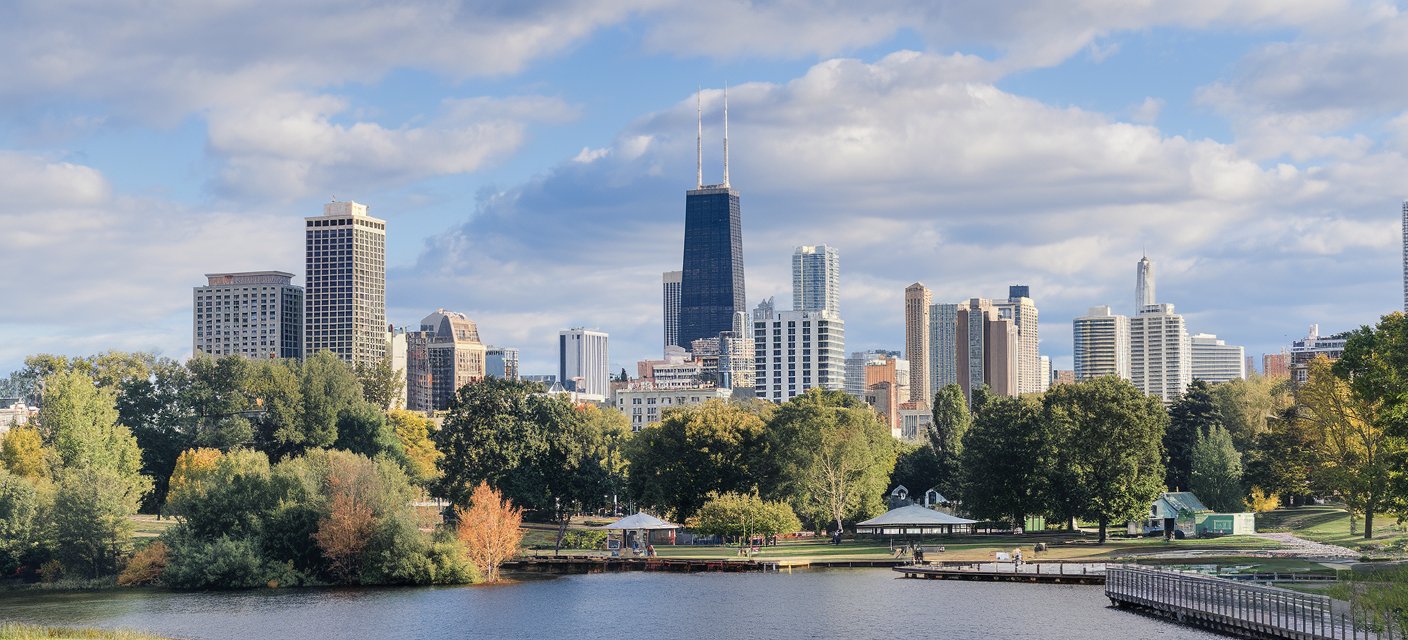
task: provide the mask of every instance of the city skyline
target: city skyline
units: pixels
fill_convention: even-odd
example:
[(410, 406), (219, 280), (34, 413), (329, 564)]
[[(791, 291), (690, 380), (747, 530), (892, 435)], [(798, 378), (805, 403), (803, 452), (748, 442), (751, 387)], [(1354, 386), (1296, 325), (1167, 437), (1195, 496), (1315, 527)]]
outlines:
[[(180, 359), (189, 354), (190, 292), (202, 273), (282, 269), (306, 285), (297, 224), (331, 196), (368, 203), (388, 225), (388, 322), (406, 327), (434, 308), (455, 308), (474, 318), (489, 341), (520, 347), (524, 373), (553, 372), (553, 334), (565, 326), (597, 326), (612, 334), (613, 370), (659, 351), (659, 273), (679, 268), (679, 190), (687, 188), (698, 113), (708, 140), (721, 139), (724, 81), (732, 97), (733, 176), (747, 199), (749, 288), (787, 301), (787, 263), (796, 244), (826, 242), (848, 256), (843, 298), (850, 351), (903, 348), (902, 286), (928, 282), (938, 303), (1024, 281), (1040, 294), (1042, 347), (1057, 369), (1072, 368), (1069, 322), (1097, 304), (1128, 312), (1128, 264), (1146, 251), (1159, 265), (1159, 299), (1175, 301), (1190, 324), (1257, 354), (1278, 352), (1314, 323), (1338, 333), (1402, 306), (1401, 217), (1404, 155), (1389, 123), (1399, 111), (1394, 100), (1356, 87), (1354, 74), (1406, 19), (1395, 12), (1369, 14), (1353, 4), (1235, 8), (1213, 4), (1169, 12), (1153, 5), (1113, 17), (1035, 7), (1031, 23), (972, 7), (954, 8), (941, 23), (900, 10), (866, 9), (877, 19), (838, 42), (798, 35), (799, 45), (782, 48), (750, 28), (712, 45), (680, 34), (696, 21), (685, 11), (604, 9), (551, 43), (536, 40), (498, 56), (470, 55), (560, 19), (550, 9), (466, 17), (440, 35), (398, 31), (360, 7), (331, 10), (397, 42), (353, 66), (328, 53), (348, 45), (345, 34), (311, 42), (291, 31), (249, 28), (221, 54), (183, 55), (191, 38), (214, 42), (265, 19), (261, 9), (222, 15), (191, 7), (180, 35), (120, 5), (98, 22), (57, 6), (35, 12), (4, 40), (21, 63), (10, 73), (0, 137), (1, 186), (11, 193), (0, 214), (19, 234), (0, 266), (46, 287), (8, 286), (7, 293), (28, 300), (0, 314), (0, 368), (16, 370), (29, 352), (84, 354), (110, 349), (151, 350)], [(719, 18), (733, 24), (855, 24), (851, 10), (782, 16), (758, 8)], [(591, 72), (605, 59), (625, 59), (628, 71), (659, 82), (633, 83)], [(1274, 79), (1308, 68), (1315, 80), (1292, 93)], [(292, 4), (287, 24), (308, 26), (328, 17)], [(180, 59), (176, 72), (131, 73), (155, 59)], [(31, 60), (69, 60), (70, 75), (54, 75)], [(451, 56), (413, 43), (446, 41), (457, 43)], [(115, 41), (115, 24), (148, 36)], [(270, 54), (288, 63), (282, 75), (268, 73)], [(709, 147), (704, 165), (720, 167), (719, 149)], [(950, 158), (984, 158), (959, 167)]]

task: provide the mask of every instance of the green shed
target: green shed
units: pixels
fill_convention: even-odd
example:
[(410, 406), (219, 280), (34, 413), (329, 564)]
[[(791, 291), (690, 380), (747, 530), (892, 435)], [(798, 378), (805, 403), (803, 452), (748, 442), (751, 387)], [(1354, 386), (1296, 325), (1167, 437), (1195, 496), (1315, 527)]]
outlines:
[(1255, 534), (1255, 515), (1251, 513), (1206, 513), (1197, 515), (1196, 532), (1199, 537), (1209, 536)]

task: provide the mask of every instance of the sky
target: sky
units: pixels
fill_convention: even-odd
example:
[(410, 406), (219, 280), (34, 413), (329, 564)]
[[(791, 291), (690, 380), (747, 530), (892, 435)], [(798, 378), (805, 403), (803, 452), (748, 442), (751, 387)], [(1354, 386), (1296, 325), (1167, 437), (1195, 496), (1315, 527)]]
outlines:
[(217, 0), (9, 0), (0, 8), (0, 292), (0, 373), (20, 368), (27, 354), (141, 350), (181, 359), (191, 354), (191, 289), (212, 272), (279, 269), (303, 275), (302, 221), (331, 199), (360, 201), (388, 223), (388, 320), (409, 327), (437, 308), (465, 312), (487, 343), (521, 349), (523, 373), (555, 373), (557, 330), (584, 325), (609, 332), (612, 371), (661, 354), (660, 273), (680, 268), (685, 191), (695, 185), (696, 99), (704, 107), (704, 182), (722, 178), (722, 96), (728, 88), (731, 183), (741, 194), (749, 308), (768, 296), (790, 308), (790, 255), (797, 245), (827, 244), (839, 248), (847, 351), (903, 348), (903, 289), (920, 280), (942, 301), (1005, 297), (1009, 284), (1027, 284), (1040, 310), (1041, 349), (1061, 369), (1071, 368), (1071, 320), (1098, 304), (1133, 313), (1135, 263), (1146, 253), (1155, 264), (1158, 301), (1174, 304), (1193, 332), (1213, 333), (1253, 355), (1277, 352), (1317, 323), (1328, 333), (1370, 324), (1403, 304), (1401, 208), (1408, 171), (1408, 14), (1397, 3), (1342, 0), (1141, 0), (846, 2), (831, 0), (483, 0)]

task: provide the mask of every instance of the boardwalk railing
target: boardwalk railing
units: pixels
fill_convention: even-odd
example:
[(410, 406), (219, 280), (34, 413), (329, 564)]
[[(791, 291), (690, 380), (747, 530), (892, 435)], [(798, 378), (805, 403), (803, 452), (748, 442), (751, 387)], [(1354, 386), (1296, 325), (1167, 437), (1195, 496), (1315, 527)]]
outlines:
[(1353, 614), (1346, 603), (1321, 595), (1301, 593), (1285, 589), (1238, 582), (1216, 577), (1169, 570), (1124, 565), (1107, 567), (1105, 593), (1116, 606), (1142, 609), (1183, 622), (1247, 637), (1304, 640), (1389, 640), (1402, 638), (1402, 630), (1395, 627), (1392, 619), (1372, 620)]

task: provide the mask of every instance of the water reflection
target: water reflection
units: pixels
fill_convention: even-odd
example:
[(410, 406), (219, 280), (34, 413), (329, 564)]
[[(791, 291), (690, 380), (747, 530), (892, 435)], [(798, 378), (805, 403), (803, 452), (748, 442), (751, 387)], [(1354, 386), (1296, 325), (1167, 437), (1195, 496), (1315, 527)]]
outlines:
[(0, 619), (48, 624), (134, 628), (177, 637), (216, 640), (240, 638), (430, 639), (574, 637), (618, 640), (705, 637), (728, 638), (869, 638), (932, 637), (959, 640), (1034, 639), (1077, 634), (1085, 640), (1124, 640), (1131, 637), (1217, 638), (1210, 634), (1109, 608), (1101, 587), (905, 580), (886, 570), (831, 570), (776, 574), (690, 574), (625, 573), (527, 580), (514, 585), (490, 587), (283, 590), (235, 592), (175, 593), (152, 590), (51, 594), (0, 594)]

